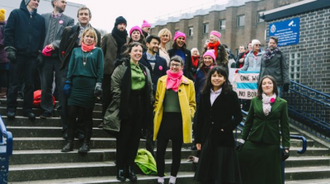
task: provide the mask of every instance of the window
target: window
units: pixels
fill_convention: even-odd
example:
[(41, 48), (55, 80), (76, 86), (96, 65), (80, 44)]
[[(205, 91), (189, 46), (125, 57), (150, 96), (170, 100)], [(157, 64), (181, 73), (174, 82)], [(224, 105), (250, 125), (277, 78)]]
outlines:
[(210, 24), (206, 23), (204, 24), (203, 25), (203, 33), (206, 34), (209, 32), (209, 25)]
[(226, 20), (219, 20), (219, 29), (221, 30), (225, 30), (226, 26)]
[(193, 27), (189, 27), (188, 36), (193, 36)]
[(296, 52), (297, 53), (291, 53), (289, 59), (289, 73), (290, 79), (295, 81), (299, 83), (301, 78), (301, 57), (300, 53)]
[(257, 22), (259, 23), (264, 22), (264, 19), (263, 19), (259, 16), (263, 15), (264, 11), (261, 11), (257, 12)]
[(241, 15), (237, 17), (237, 26), (240, 27), (245, 25), (245, 15)]

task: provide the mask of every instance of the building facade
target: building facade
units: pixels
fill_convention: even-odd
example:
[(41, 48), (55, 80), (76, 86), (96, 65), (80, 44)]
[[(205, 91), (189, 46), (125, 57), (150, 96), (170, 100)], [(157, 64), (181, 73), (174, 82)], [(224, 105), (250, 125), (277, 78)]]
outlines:
[(299, 39), (299, 43), (280, 47), (283, 53), (285, 53), (286, 58), (289, 63), (289, 71), (291, 80), (294, 80), (309, 87), (330, 95), (330, 0), (308, 0), (293, 4), (295, 6), (286, 6), (265, 12), (263, 17), (266, 23), (267, 36), (271, 30), (271, 26), (275, 23), (290, 20), (300, 20)]
[[(190, 14), (184, 14), (179, 17), (169, 17), (168, 20), (158, 20), (153, 26), (151, 33), (157, 35), (162, 28), (168, 28), (173, 34), (178, 30), (179, 30), (187, 35), (187, 48), (190, 49), (195, 47), (202, 51), (205, 40), (208, 39), (210, 31), (215, 30), (219, 31), (222, 35), (221, 42), (227, 44), (232, 51), (237, 51), (240, 45), (244, 45), (247, 46), (252, 39), (256, 39), (260, 40), (262, 45), (265, 46), (266, 40), (266, 24), (263, 19), (260, 18), (260, 14), (268, 10), (298, 2), (302, 0), (229, 0), (228, 4), (220, 5), (213, 5), (211, 8), (203, 10), (202, 9)], [(169, 48), (172, 44), (172, 41), (168, 46)]]

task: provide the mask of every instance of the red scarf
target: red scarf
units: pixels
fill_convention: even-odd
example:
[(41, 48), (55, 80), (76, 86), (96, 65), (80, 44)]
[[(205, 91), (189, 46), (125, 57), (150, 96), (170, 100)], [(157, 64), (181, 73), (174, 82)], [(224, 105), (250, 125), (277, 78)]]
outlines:
[(193, 56), (191, 57), (192, 61), (192, 65), (196, 70), (198, 68), (199, 60), (199, 56)]
[(215, 43), (210, 43), (209, 41), (208, 46), (209, 49), (214, 49), (215, 58), (217, 58), (217, 49), (219, 45), (220, 47), (220, 42), (218, 41)]
[(83, 41), (81, 44), (81, 48), (83, 52), (89, 52), (95, 48), (95, 43), (94, 43), (91, 45), (86, 45)]
[(167, 77), (168, 75), (166, 83), (166, 89), (171, 89), (176, 92), (178, 91), (179, 85), (180, 85), (183, 74), (182, 69), (180, 72), (176, 73), (174, 73), (169, 70), (167, 70)]

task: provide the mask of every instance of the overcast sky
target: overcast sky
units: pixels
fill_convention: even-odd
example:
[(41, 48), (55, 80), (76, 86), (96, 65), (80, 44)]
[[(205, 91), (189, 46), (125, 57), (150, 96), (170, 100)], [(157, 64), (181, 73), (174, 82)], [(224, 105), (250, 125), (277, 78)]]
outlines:
[(197, 0), (134, 0), (72, 0), (68, 0), (68, 2), (73, 2), (81, 4), (84, 4), (91, 9), (92, 13), (92, 17), (91, 24), (95, 27), (99, 29), (103, 29), (109, 32), (113, 29), (115, 18), (121, 15), (125, 17), (128, 23), (127, 28), (128, 30), (132, 27), (136, 25), (141, 26), (143, 20), (147, 20), (149, 23), (153, 23), (161, 17), (168, 17), (169, 13), (171, 15), (176, 14), (176, 15), (180, 14), (180, 10), (183, 13), (194, 10), (200, 8), (205, 8), (210, 7), (213, 3), (222, 4), (227, 2), (229, 0), (203, 0), (205, 1)]

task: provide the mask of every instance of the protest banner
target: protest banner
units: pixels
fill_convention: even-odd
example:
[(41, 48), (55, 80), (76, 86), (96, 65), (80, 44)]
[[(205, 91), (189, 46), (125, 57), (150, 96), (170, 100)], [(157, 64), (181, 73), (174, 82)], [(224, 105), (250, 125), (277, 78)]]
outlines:
[(237, 94), (239, 99), (251, 99), (256, 96), (257, 96), (257, 84), (259, 76), (259, 71), (240, 71), (240, 70), (235, 74), (233, 82), (233, 89)]

